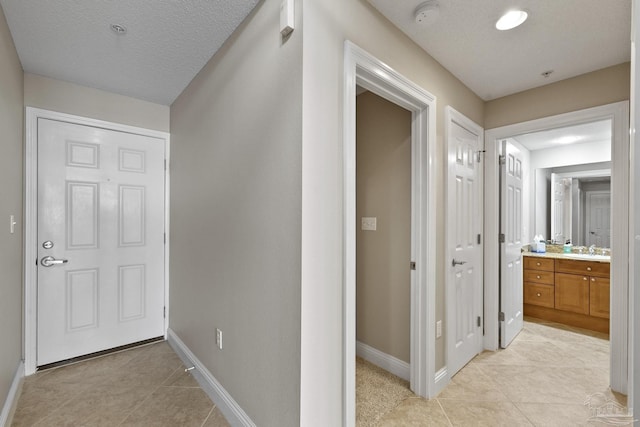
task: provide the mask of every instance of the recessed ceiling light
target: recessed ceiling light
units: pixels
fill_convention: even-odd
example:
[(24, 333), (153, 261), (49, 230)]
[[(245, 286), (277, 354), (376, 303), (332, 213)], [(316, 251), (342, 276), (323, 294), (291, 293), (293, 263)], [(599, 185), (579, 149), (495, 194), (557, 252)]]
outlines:
[(514, 28), (524, 23), (528, 16), (528, 12), (521, 10), (513, 10), (504, 14), (496, 23), (496, 29), (501, 30), (509, 30)]
[(118, 24), (111, 24), (110, 27), (112, 31), (118, 35), (122, 35), (126, 34), (127, 30), (126, 27), (123, 26)]

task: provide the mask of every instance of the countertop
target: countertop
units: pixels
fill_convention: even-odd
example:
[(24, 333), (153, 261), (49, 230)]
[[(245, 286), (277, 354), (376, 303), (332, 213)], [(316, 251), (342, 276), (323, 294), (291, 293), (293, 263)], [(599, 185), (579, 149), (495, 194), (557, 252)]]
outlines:
[(569, 254), (563, 253), (546, 252), (544, 253), (526, 252), (522, 252), (523, 256), (538, 257), (544, 258), (563, 259), (567, 259), (579, 261), (586, 261), (595, 262), (610, 263), (610, 256), (606, 256), (606, 257), (599, 255), (592, 256), (587, 254), (580, 255), (573, 253)]

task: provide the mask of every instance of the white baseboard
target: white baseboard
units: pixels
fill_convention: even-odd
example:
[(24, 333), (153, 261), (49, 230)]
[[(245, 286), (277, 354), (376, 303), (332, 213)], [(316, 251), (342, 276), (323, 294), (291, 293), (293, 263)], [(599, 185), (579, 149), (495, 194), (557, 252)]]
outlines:
[(255, 427), (256, 425), (231, 396), (190, 350), (180, 339), (174, 331), (168, 328), (167, 335), (168, 342), (186, 366), (195, 368), (190, 372), (203, 389), (223, 414), (227, 420), (232, 426), (247, 427)]
[(0, 414), (0, 427), (8, 427), (12, 420), (15, 409), (16, 408), (24, 375), (24, 363), (22, 360), (18, 366), (12, 383)]
[(356, 355), (385, 370), (407, 381), (410, 381), (410, 364), (376, 349), (357, 340), (356, 345)]

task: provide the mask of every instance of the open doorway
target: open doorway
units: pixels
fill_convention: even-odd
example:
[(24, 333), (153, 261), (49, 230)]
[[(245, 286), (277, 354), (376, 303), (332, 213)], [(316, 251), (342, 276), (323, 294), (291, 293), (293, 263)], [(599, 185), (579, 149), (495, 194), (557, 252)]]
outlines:
[[(490, 130), (486, 132), (487, 152), (486, 174), (487, 192), (485, 229), (487, 236), (487, 252), (498, 251), (498, 228), (498, 199), (490, 195), (498, 190), (498, 161), (503, 141), (511, 140), (534, 159), (531, 163), (540, 162), (539, 172), (524, 173), (530, 188), (545, 186), (546, 175), (555, 173), (542, 167), (544, 162), (560, 176), (569, 179), (569, 174), (590, 175), (595, 178), (610, 166), (611, 174), (610, 190), (612, 219), (610, 223), (611, 249), (612, 256), (610, 262), (611, 285), (610, 320), (603, 321), (610, 324), (610, 385), (613, 390), (627, 395), (628, 351), (627, 331), (628, 327), (628, 220), (625, 214), (628, 210), (628, 103), (622, 102)], [(576, 211), (576, 235), (566, 239), (575, 225), (570, 220), (573, 212), (569, 211), (556, 216), (556, 225), (551, 230), (552, 214), (543, 212), (544, 197), (548, 206), (552, 204), (553, 194), (547, 198), (543, 195), (537, 200), (537, 193), (523, 199), (523, 233), (525, 242), (531, 241), (536, 234), (542, 234), (547, 240), (549, 235), (555, 233), (563, 245), (569, 240), (577, 241), (579, 247), (584, 247), (586, 229), (585, 216)], [(539, 156), (526, 148), (527, 140), (540, 131), (561, 132), (560, 130), (571, 126), (596, 127), (598, 123), (609, 129), (611, 145), (598, 148), (593, 146), (582, 155), (568, 151), (563, 156), (558, 152)], [(485, 315), (489, 318), (499, 319), (501, 297), (498, 287), (499, 268), (497, 261), (486, 257)], [(499, 322), (486, 322), (485, 349), (498, 349), (498, 330), (502, 326)], [(597, 184), (598, 189), (583, 181), (583, 189), (601, 190), (606, 184)], [(578, 211), (585, 210), (587, 205), (580, 207), (580, 196), (576, 190), (575, 203)], [(577, 159), (573, 165), (557, 163), (567, 162), (567, 158)], [(557, 305), (557, 293), (550, 301)], [(574, 191), (569, 188), (565, 190), (570, 197)], [(544, 292), (540, 288), (537, 293), (544, 297)], [(565, 273), (554, 271), (551, 276)], [(555, 150), (570, 150), (567, 146)], [(575, 166), (575, 164), (588, 164), (591, 166)], [(588, 311), (589, 297), (586, 301)], [(600, 279), (594, 273), (594, 279)]]
[(356, 365), (357, 386), (356, 391), (358, 425), (373, 425), (380, 416), (396, 406), (405, 398), (412, 395), (409, 385), (410, 374), (411, 242), (411, 112), (359, 86), (356, 102), (356, 214), (358, 225), (356, 244)]
[(435, 295), (436, 287), (435, 244), (436, 224), (435, 220), (436, 178), (433, 164), (435, 160), (435, 97), (352, 43), (346, 41), (345, 48), (344, 136), (344, 274), (343, 278), (344, 300), (344, 335), (343, 350), (344, 412), (343, 425), (352, 427), (355, 423), (356, 323), (356, 236), (360, 225), (356, 215), (356, 85), (360, 86), (409, 111), (411, 115), (411, 264), (407, 265), (410, 270), (411, 285), (410, 298), (410, 367), (409, 380), (411, 389), (419, 396), (428, 397), (434, 396), (444, 386), (445, 376), (436, 374), (435, 363)]

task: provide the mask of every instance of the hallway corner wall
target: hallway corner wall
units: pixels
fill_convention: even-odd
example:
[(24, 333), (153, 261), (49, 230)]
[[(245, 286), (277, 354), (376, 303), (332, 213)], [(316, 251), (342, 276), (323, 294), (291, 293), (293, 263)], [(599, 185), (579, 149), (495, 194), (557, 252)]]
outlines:
[[(0, 213), (0, 270), (2, 274), (0, 285), (0, 411), (9, 396), (10, 389), (22, 358), (22, 280), (23, 234), (22, 214), (23, 208), (23, 124), (24, 120), (23, 95), (23, 71), (3, 13), (0, 7), (0, 127), (2, 134), (0, 145), (2, 152), (0, 159)], [(14, 216), (16, 223), (14, 233), (10, 234), (9, 217)]]

